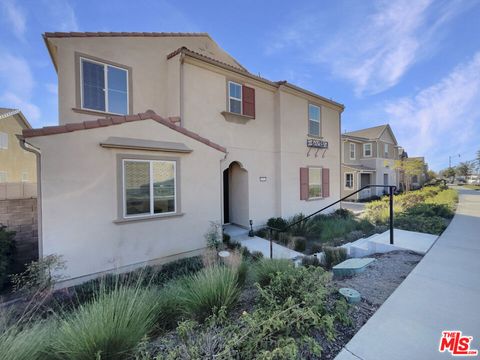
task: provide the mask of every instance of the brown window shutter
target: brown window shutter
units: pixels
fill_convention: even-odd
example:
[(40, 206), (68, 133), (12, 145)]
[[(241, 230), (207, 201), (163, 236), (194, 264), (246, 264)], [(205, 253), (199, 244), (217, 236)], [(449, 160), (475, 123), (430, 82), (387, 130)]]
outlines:
[(329, 169), (327, 168), (323, 168), (322, 171), (322, 197), (324, 197), (325, 198), (330, 196), (329, 191)]
[(307, 200), (308, 198), (309, 175), (308, 169), (309, 168), (300, 168), (300, 200)]
[(242, 86), (242, 101), (243, 107), (242, 111), (243, 115), (254, 117), (255, 117), (255, 89), (246, 86)]

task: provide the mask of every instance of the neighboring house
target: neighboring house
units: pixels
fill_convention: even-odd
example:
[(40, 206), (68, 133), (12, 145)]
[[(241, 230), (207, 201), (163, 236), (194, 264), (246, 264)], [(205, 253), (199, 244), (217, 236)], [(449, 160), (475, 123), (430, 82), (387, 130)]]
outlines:
[[(23, 129), (31, 129), (30, 125), (20, 110), (4, 108), (0, 108), (0, 199), (15, 197), (23, 197), (23, 193), (24, 183), (36, 183), (36, 159), (34, 155), (22, 149), (18, 141), (17, 136), (22, 134)], [(30, 186), (35, 189), (34, 185)]]
[(44, 38), (58, 74), (59, 98), (59, 126), (24, 131), (24, 140), (41, 159), (41, 255), (61, 254), (67, 265), (66, 276), (77, 283), (88, 276), (118, 269), (122, 271), (146, 264), (195, 254), (205, 247), (204, 235), (211, 223), (234, 224), (247, 228), (251, 219), (256, 226), (264, 225), (269, 217), (288, 217), (300, 212), (309, 214), (340, 198), (340, 116), (344, 107), (340, 104), (286, 82), (274, 82), (250, 73), (212, 40), (208, 34), (132, 33), (46, 33)]
[[(390, 126), (386, 124), (356, 131), (348, 132), (342, 134), (342, 189), (341, 193), (343, 198), (367, 185), (392, 185), (399, 186), (399, 172), (395, 166), (395, 161), (399, 159), (399, 147), (396, 139)], [(383, 194), (386, 190), (382, 188), (366, 189), (352, 196), (353, 201)]]
[(418, 189), (422, 187), (428, 179), (428, 165), (425, 161), (425, 157), (408, 157), (403, 160), (406, 161), (419, 161), (423, 166), (422, 165), (423, 171), (419, 174), (411, 175), (409, 180), (408, 182), (410, 185), (410, 189)]

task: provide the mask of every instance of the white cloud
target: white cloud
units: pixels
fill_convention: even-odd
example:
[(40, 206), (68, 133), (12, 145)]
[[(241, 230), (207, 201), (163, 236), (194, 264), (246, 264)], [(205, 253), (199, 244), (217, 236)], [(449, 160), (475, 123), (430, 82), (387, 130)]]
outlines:
[(79, 27), (76, 15), (74, 9), (68, 0), (43, 0), (43, 6), (47, 15), (48, 21), (49, 30), (54, 31), (62, 31), (66, 32), (71, 31), (79, 31)]
[(477, 52), (469, 62), (458, 66), (447, 76), (438, 83), (420, 91), (414, 97), (406, 97), (386, 103), (384, 109), (386, 116), (393, 126), (400, 144), (405, 147), (409, 155), (426, 155), (434, 168), (438, 169), (445, 167), (449, 155), (461, 153), (470, 154), (480, 145), (480, 109), (478, 105), (480, 101), (480, 52)]
[(9, 23), (11, 27), (13, 32), (17, 38), (23, 41), (26, 30), (26, 16), (23, 10), (16, 4), (14, 0), (3, 0), (2, 5), (4, 16), (3, 18)]
[[(267, 53), (275, 53), (293, 47), (299, 49), (305, 59), (327, 66), (336, 77), (345, 79), (352, 83), (357, 95), (379, 93), (397, 84), (412, 65), (421, 59), (428, 52), (433, 54), (432, 47), (442, 26), (456, 15), (468, 8), (467, 3), (456, 1), (447, 1), (419, 0), (415, 1), (401, 0), (382, 1), (377, 0), (373, 10), (367, 8), (368, 4), (359, 9), (353, 9), (347, 21), (327, 28), (324, 20), (311, 12), (303, 14), (295, 21), (277, 34), (267, 47)], [(335, 33), (332, 29), (338, 29)]]
[(35, 121), (40, 118), (40, 111), (38, 107), (32, 103), (32, 95), (35, 83), (30, 67), (26, 60), (20, 57), (15, 56), (3, 51), (2, 56), (2, 60), (0, 63), (0, 105), (10, 108), (18, 108), (26, 115), (28, 120)]
[(58, 95), (58, 88), (57, 84), (52, 83), (48, 83), (44, 85), (46, 86), (45, 87), (48, 92), (54, 95)]

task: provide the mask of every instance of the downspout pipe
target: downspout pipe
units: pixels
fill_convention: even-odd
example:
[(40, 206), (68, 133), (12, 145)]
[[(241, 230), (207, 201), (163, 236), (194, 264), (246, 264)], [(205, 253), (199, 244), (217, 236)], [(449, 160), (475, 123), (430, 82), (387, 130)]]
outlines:
[(36, 158), (37, 185), (37, 220), (38, 242), (38, 257), (40, 261), (43, 257), (43, 252), (42, 229), (42, 209), (41, 202), (42, 204), (41, 187), (41, 151), (37, 148), (30, 144), (26, 142), (25, 138), (21, 135), (17, 135), (21, 148), (28, 152), (35, 154)]

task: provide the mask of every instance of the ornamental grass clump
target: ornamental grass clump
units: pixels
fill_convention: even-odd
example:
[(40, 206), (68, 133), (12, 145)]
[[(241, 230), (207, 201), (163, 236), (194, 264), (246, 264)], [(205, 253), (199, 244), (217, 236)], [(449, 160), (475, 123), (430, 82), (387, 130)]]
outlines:
[(195, 274), (182, 279), (179, 283), (178, 303), (187, 317), (202, 321), (208, 317), (217, 313), (222, 309), (230, 310), (237, 301), (240, 294), (238, 274), (236, 270), (225, 266), (218, 265), (206, 268)]
[(273, 277), (279, 273), (283, 273), (289, 271), (293, 268), (293, 264), (290, 260), (284, 259), (263, 259), (256, 263), (254, 268), (253, 273), (255, 281), (259, 283), (259, 285), (263, 287), (268, 285), (271, 281)]
[(30, 327), (31, 326), (22, 327), (18, 324), (13, 326), (0, 334), (0, 358), (3, 360), (34, 360), (47, 358), (47, 349), (50, 339), (56, 335), (53, 333), (54, 328), (47, 325), (42, 322), (40, 322)]
[(140, 342), (154, 329), (158, 315), (157, 296), (157, 291), (142, 286), (140, 281), (132, 286), (117, 282), (114, 288), (109, 290), (104, 286), (100, 286), (98, 292), (94, 294), (93, 300), (81, 305), (73, 312), (59, 315), (57, 331), (51, 345), (51, 354), (58, 359), (84, 360), (99, 359), (129, 359)]

